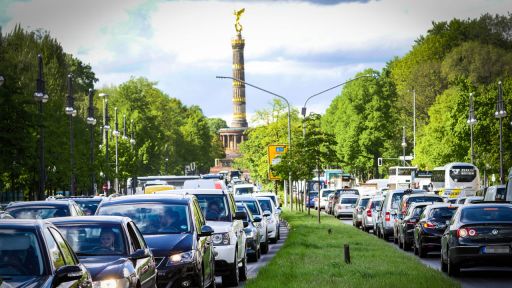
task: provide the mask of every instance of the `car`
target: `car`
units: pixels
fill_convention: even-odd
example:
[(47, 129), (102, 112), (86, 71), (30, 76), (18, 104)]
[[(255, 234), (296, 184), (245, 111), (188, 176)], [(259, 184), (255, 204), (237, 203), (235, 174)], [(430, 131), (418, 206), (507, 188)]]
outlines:
[(271, 198), (271, 199), (274, 203), (275, 207), (280, 211), (280, 205), (279, 200), (276, 194), (272, 192), (258, 192), (253, 194), (254, 197), (267, 197)]
[(421, 258), (426, 257), (429, 252), (440, 251), (441, 237), (446, 229), (447, 224), (461, 205), (455, 204), (438, 204), (436, 203), (425, 207), (414, 227), (413, 234), (413, 245), (414, 253)]
[(363, 212), (362, 224), (361, 225), (364, 231), (369, 232), (371, 229), (376, 236), (376, 231), (375, 226), (377, 213), (376, 212), (380, 207), (384, 198), (381, 196), (373, 196), (368, 202), (368, 203)]
[(269, 211), (271, 215), (267, 217), (267, 223), (269, 238), (270, 243), (275, 244), (280, 238), (280, 210), (277, 209), (271, 199), (267, 197), (256, 197), (257, 201), (258, 201), (263, 212)]
[(329, 194), (328, 197), (327, 203), (325, 209), (325, 213), (329, 214), (333, 214), (334, 212), (334, 206), (339, 200), (339, 192), (335, 191), (334, 192)]
[[(318, 197), (318, 191), (309, 191), (309, 199), (306, 199), (306, 205), (305, 203), (306, 208), (314, 208), (315, 204), (314, 199)], [(306, 198), (308, 198), (307, 195)]]
[(378, 236), (386, 240), (393, 234), (394, 227), (392, 226), (397, 218), (397, 212), (400, 206), (399, 206), (405, 191), (408, 190), (408, 194), (415, 193), (425, 193), (425, 191), (420, 189), (398, 189), (388, 191), (384, 199), (381, 207), (378, 211), (377, 219), (377, 223), (376, 227)]
[(412, 194), (411, 191), (413, 190), (406, 190), (399, 205), (400, 209), (398, 209), (397, 214), (397, 221), (394, 222), (393, 227), (393, 240), (395, 244), (399, 244), (398, 239), (399, 239), (398, 234), (399, 226), (402, 220), (407, 212), (409, 206), (414, 203), (421, 203), (428, 202), (432, 203), (436, 202), (440, 203), (444, 203), (444, 199), (440, 196), (429, 192), (425, 193), (418, 193)]
[(233, 186), (233, 193), (236, 195), (242, 195), (251, 194), (255, 192), (255, 186), (252, 184), (236, 184), (234, 185)]
[(359, 195), (353, 194), (342, 194), (341, 193), (339, 202), (337, 203), (335, 207), (334, 216), (339, 219), (343, 217), (347, 217), (348, 216), (352, 217), (353, 215), (354, 208), (359, 197)]
[(82, 216), (80, 217), (62, 217), (49, 219), (59, 230), (75, 252), (81, 262), (91, 274), (94, 287), (118, 287), (143, 288), (156, 287), (157, 275), (155, 260), (142, 235), (133, 221), (129, 217), (109, 216)]
[(14, 219), (14, 217), (12, 217), (9, 213), (4, 211), (0, 211), (0, 219)]
[(218, 189), (227, 190), (227, 187), (224, 181), (225, 180), (221, 180), (213, 178), (205, 178), (201, 179), (196, 179), (186, 180), (183, 185), (182, 189)]
[(49, 201), (39, 201), (17, 202), (12, 202), (6, 207), (5, 211), (11, 214), (14, 218), (21, 219), (45, 219), (55, 217), (78, 216), (84, 216), (83, 212), (79, 206), (72, 200), (53, 200)]
[(372, 197), (373, 196), (360, 196), (355, 204), (355, 206), (353, 210), (352, 218), (353, 224), (354, 227), (359, 228), (362, 226), (363, 211), (364, 211), (369, 201)]
[(96, 215), (130, 217), (142, 234), (144, 239), (155, 258), (157, 273), (157, 286), (162, 287), (212, 287), (215, 282), (214, 250), (211, 246), (213, 230), (206, 222), (202, 213), (197, 198), (191, 195), (143, 194), (117, 197), (108, 201), (102, 202), (98, 208)]
[(512, 205), (508, 204), (494, 203), (481, 203), (483, 204), (466, 205), (459, 207), (457, 211), (450, 221), (448, 227), (444, 232), (441, 239), (441, 270), (452, 276), (459, 274), (461, 268), (465, 268), (483, 266), (512, 266), (512, 256), (510, 244), (512, 241)]
[(94, 215), (96, 211), (98, 206), (101, 202), (102, 201), (106, 199), (106, 197), (100, 196), (82, 196), (60, 197), (54, 197), (52, 196), (47, 198), (47, 200), (63, 200), (67, 199), (72, 200), (81, 208), (85, 216), (86, 215)]
[(236, 206), (233, 194), (221, 189), (180, 189), (163, 193), (182, 195), (194, 195), (198, 200), (200, 209), (206, 220), (206, 224), (212, 227), (215, 231), (212, 238), (215, 255), (215, 276), (222, 276), (222, 282), (223, 286), (238, 286), (239, 282), (247, 279), (247, 274), (246, 236), (244, 232), (243, 222), (244, 216), (236, 212)]
[(262, 218), (259, 216), (253, 216), (252, 214), (245, 204), (241, 203), (237, 203), (237, 212), (245, 212), (246, 217), (243, 221), (244, 225), (244, 231), (246, 235), (246, 241), (247, 245), (246, 249), (246, 253), (249, 261), (255, 262), (261, 257), (260, 230), (256, 227), (256, 223), (262, 222)]
[(504, 185), (494, 185), (496, 186), (491, 186), (489, 187), (485, 190), (484, 201), (500, 201), (504, 202), (507, 201), (511, 201), (511, 199), (507, 199), (507, 187)]
[(92, 287), (92, 278), (85, 266), (81, 263), (68, 243), (56, 227), (46, 220), (38, 219), (12, 219), (8, 220), (0, 220), (0, 287), (39, 287), (43, 288), (64, 287)]
[(248, 208), (254, 216), (260, 216), (263, 220), (255, 225), (260, 231), (261, 236), (260, 241), (262, 254), (267, 254), (269, 249), (269, 227), (267, 218), (271, 216), (271, 211), (263, 211), (258, 201), (255, 197), (250, 196), (246, 196), (236, 195), (235, 198), (236, 203), (244, 203)]
[(398, 230), (397, 232), (398, 246), (404, 250), (409, 250), (412, 246), (413, 242), (414, 232), (415, 226), (419, 219), (422, 212), (427, 206), (432, 204), (432, 202), (423, 202), (419, 203), (414, 203), (410, 205), (408, 210), (402, 219), (398, 218)]
[(328, 199), (329, 194), (333, 193), (336, 190), (330, 189), (321, 189), (320, 192), (319, 196), (318, 196), (315, 198), (314, 199), (315, 202), (314, 207), (316, 210), (321, 209), (325, 209)]
[(484, 201), (484, 197), (482, 196), (470, 196), (466, 198), (462, 204), (465, 205), (467, 205), (482, 202)]

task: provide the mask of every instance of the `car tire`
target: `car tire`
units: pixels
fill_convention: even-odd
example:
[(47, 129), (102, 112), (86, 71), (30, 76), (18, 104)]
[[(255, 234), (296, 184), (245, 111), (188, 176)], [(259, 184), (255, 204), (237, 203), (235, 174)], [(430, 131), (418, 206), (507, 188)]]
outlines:
[(261, 247), (258, 247), (257, 254), (257, 259), (258, 261), (261, 257)]
[(213, 278), (209, 285), (205, 287), (208, 288), (216, 288), (216, 281), (214, 276)]
[(409, 243), (404, 239), (402, 246), (404, 251), (410, 251), (411, 249), (411, 244)]
[(441, 264), (441, 271), (443, 272), (447, 272), (448, 270), (448, 266), (444, 259), (442, 251), (441, 252), (440, 260)]
[(227, 275), (222, 276), (222, 286), (225, 287), (235, 287), (239, 286), (239, 272), (237, 260), (237, 255), (235, 254), (234, 262), (231, 266), (230, 273)]
[(423, 247), (421, 241), (419, 241), (417, 249), (418, 251), (418, 256), (421, 258), (425, 258), (427, 256), (427, 252)]
[(396, 235), (398, 234), (394, 232), (396, 231), (393, 231), (393, 240), (394, 244), (398, 244), (398, 237)]
[(269, 242), (268, 235), (265, 240), (265, 242), (261, 243), (260, 242), (261, 252), (263, 254), (267, 254), (269, 249)]
[(399, 243), (397, 243), (399, 248), (402, 249), (403, 249), (403, 242), (401, 241), (401, 237), (399, 236), (395, 237), (397, 238), (397, 242)]
[(280, 236), (280, 224), (277, 228), (277, 237), (276, 237), (278, 241), (279, 241), (281, 237)]
[(414, 242), (412, 245), (412, 247), (414, 255), (418, 255), (418, 250), (416, 246), (415, 241)]
[(247, 255), (248, 261), (251, 262), (257, 262), (258, 258), (258, 251), (254, 251), (256, 252), (253, 254)]
[(460, 272), (460, 267), (461, 266), (457, 265), (451, 261), (450, 260), (450, 256), (448, 253), (447, 266), (447, 272), (449, 276), (458, 276)]
[(242, 266), (238, 268), (239, 270), (239, 281), (243, 281), (247, 280), (247, 256), (243, 258), (242, 262)]

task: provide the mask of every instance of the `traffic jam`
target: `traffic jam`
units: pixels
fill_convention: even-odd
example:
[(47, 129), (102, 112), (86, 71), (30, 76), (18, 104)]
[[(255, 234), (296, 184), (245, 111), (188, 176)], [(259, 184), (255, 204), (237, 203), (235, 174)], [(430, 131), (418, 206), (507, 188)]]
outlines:
[(320, 179), (321, 186), (326, 187), (312, 193), (307, 205), (312, 208), (321, 209), (337, 218), (351, 219), (351, 225), (386, 241), (391, 241), (401, 249), (412, 252), (420, 258), (438, 257), (441, 270), (451, 276), (457, 276), (467, 268), (477, 269), (484, 267), (512, 267), (511, 245), (512, 241), (512, 197), (509, 185), (512, 185), (512, 172), (508, 177), (507, 185), (497, 185), (481, 188), (478, 168), (471, 163), (450, 163), (442, 167), (438, 167), (426, 175), (420, 175), (415, 167), (390, 167), (389, 179), (374, 179), (353, 189), (348, 181), (343, 188), (328, 188), (329, 184), (337, 183), (331, 179)]
[(222, 287), (235, 287), (248, 278), (247, 262), (259, 262), (261, 256), (269, 252), (269, 247), (280, 239), (280, 210), (278, 199), (274, 193), (258, 191), (256, 186), (235, 179), (227, 184), (220, 177), (190, 177), (186, 180), (179, 176), (149, 177), (141, 177), (138, 184), (141, 193), (126, 196), (120, 195), (85, 197), (74, 197), (52, 196), (42, 201), (12, 202), (5, 205), (0, 213), (0, 271), (1, 287), (216, 287), (216, 277), (221, 279)]

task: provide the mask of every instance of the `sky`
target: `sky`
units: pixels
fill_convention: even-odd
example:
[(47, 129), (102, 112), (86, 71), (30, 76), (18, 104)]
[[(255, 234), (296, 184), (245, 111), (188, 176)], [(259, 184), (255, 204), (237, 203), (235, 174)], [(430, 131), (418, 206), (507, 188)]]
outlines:
[[(220, 117), (231, 123), (232, 103), (232, 85), (229, 79), (216, 79), (216, 76), (231, 76), (232, 55), (231, 40), (236, 34), (234, 10), (246, 9), (240, 20), (243, 27), (242, 35), (245, 39), (245, 76), (247, 82), (283, 96), (296, 108), (301, 108), (308, 97), (352, 78), (357, 73), (369, 68), (380, 70), (393, 58), (404, 56), (420, 35), (425, 35), (433, 21), (448, 21), (454, 18), (465, 19), (478, 17), (485, 13), (506, 14), (512, 10), (512, 1), (506, 0), (392, 0), (370, 1), (339, 0), (187, 1), (138, 0), (0, 0), (0, 25), (4, 34), (10, 32), (16, 24), (29, 29), (44, 29), (59, 41), (65, 50), (91, 66), (99, 80), (96, 89), (109, 85), (119, 85), (133, 77), (143, 77), (158, 82), (157, 87), (169, 96), (177, 98), (187, 105), (199, 105), (207, 117)], [(247, 86), (246, 95), (248, 119), (250, 124), (255, 111), (270, 107), (272, 96)], [(324, 113), (329, 104), (340, 92), (340, 88), (318, 96), (308, 102), (308, 112)]]

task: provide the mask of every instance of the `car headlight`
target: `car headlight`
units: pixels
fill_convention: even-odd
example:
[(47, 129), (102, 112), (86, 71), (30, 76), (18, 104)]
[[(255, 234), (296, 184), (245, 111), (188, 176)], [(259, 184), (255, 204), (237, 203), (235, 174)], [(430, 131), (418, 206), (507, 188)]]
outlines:
[(111, 279), (98, 281), (94, 281), (92, 287), (95, 288), (110, 288), (125, 287), (129, 287), (129, 283), (128, 279), (122, 278), (124, 279)]
[(224, 233), (214, 233), (212, 237), (212, 238), (214, 245), (229, 245), (230, 243), (230, 236), (228, 232)]
[(190, 263), (194, 261), (194, 255), (195, 255), (194, 251), (189, 251), (181, 253), (180, 253), (169, 256), (168, 259), (166, 266), (170, 266), (187, 263)]

